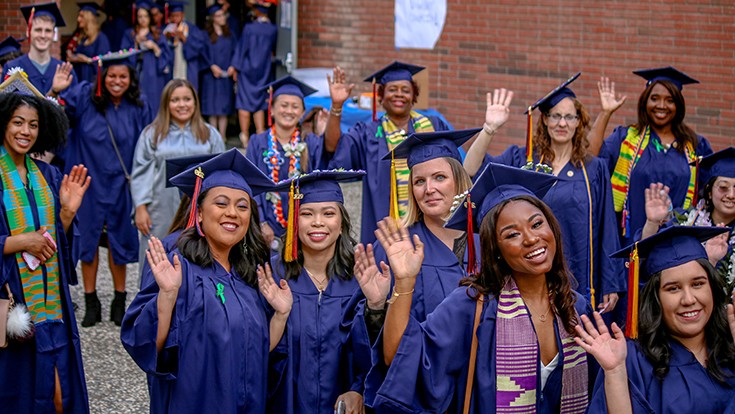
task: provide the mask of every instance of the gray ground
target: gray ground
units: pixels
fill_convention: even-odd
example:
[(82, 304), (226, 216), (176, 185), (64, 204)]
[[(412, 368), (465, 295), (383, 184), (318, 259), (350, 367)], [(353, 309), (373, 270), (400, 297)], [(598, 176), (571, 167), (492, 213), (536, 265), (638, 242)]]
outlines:
[[(107, 251), (101, 248), (97, 290), (102, 306), (103, 321), (90, 328), (79, 328), (91, 413), (146, 413), (149, 409), (149, 398), (144, 374), (123, 348), (120, 341), (120, 329), (109, 320), (109, 310), (113, 295), (113, 288), (107, 260)], [(358, 238), (360, 229), (361, 183), (343, 185), (346, 204), (352, 219), (354, 235)], [(138, 264), (132, 264), (127, 267), (128, 275), (126, 286), (128, 294), (127, 301), (128, 306), (138, 291)], [(80, 306), (76, 313), (77, 323), (81, 322), (84, 312), (84, 299), (80, 267), (76, 270), (80, 279), (80, 285), (71, 287), (72, 300)]]

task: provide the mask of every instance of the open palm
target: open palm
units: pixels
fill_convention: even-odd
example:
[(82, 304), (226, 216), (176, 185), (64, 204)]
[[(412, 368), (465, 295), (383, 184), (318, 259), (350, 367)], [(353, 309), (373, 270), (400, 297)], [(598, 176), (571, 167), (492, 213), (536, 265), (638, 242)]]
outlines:
[(327, 78), (329, 85), (330, 96), (334, 106), (340, 107), (350, 96), (355, 85), (346, 83), (346, 75), (343, 69), (337, 66), (333, 70), (333, 74), (331, 77), (327, 73)]
[(575, 328), (578, 335), (575, 339), (576, 343), (595, 358), (603, 370), (608, 371), (618, 368), (625, 364), (625, 360), (627, 355), (627, 345), (622, 330), (618, 327), (616, 323), (611, 324), (614, 336), (612, 336), (599, 313), (594, 312), (595, 321), (597, 329), (586, 315), (581, 316), (582, 324), (578, 324)]
[(354, 256), (355, 258), (354, 275), (358, 282), (362, 291), (366, 298), (368, 303), (368, 307), (372, 309), (382, 309), (390, 289), (390, 267), (382, 261), (379, 269), (374, 257), (372, 244), (367, 244), (367, 250), (361, 242), (356, 248)]
[(281, 279), (280, 285), (275, 283), (269, 264), (265, 263), (265, 267), (258, 265), (257, 273), (259, 290), (273, 309), (280, 314), (289, 314), (293, 304), (293, 297), (289, 286), (286, 280)]
[(645, 203), (645, 209), (647, 220), (652, 222), (659, 223), (666, 219), (668, 216), (672, 206), (671, 200), (669, 197), (669, 187), (659, 183), (653, 183), (644, 191)]
[(178, 255), (174, 255), (173, 262), (169, 261), (165, 250), (160, 240), (155, 237), (151, 237), (148, 243), (149, 248), (146, 252), (146, 256), (155, 280), (162, 292), (177, 292), (182, 283), (182, 270)]
[(61, 206), (71, 211), (76, 212), (81, 204), (85, 193), (89, 187), (92, 178), (87, 175), (88, 169), (81, 164), (73, 166), (69, 174), (63, 176), (59, 192), (59, 197)]
[(420, 271), (424, 255), (424, 246), (417, 234), (413, 236), (413, 243), (405, 226), (401, 225), (391, 218), (387, 217), (378, 223), (378, 228), (375, 232), (376, 237), (383, 247), (386, 252), (387, 257), (396, 280), (415, 278)]
[(503, 88), (501, 89), (496, 89), (491, 93), (487, 93), (486, 97), (487, 102), (485, 118), (485, 122), (491, 129), (496, 130), (502, 126), (509, 119), (510, 107), (514, 93)]

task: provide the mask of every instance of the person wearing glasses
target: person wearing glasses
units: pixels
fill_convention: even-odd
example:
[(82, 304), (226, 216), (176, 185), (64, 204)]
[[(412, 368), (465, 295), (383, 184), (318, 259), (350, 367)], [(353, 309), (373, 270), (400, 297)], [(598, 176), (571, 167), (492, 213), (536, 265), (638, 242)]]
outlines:
[[(577, 282), (576, 290), (589, 299), (598, 311), (606, 313), (615, 309), (620, 293), (626, 291), (626, 279), (622, 260), (608, 258), (610, 254), (620, 249), (620, 244), (617, 236), (611, 189), (607, 167), (601, 159), (588, 154), (588, 134), (591, 128), (590, 116), (568, 85), (576, 79), (577, 74), (535, 103), (532, 108), (538, 107), (542, 115), (537, 120), (535, 133), (526, 149), (512, 145), (500, 156), (486, 158), (484, 162), (490, 161), (507, 165), (551, 172), (560, 179), (543, 198), (555, 214), (561, 225), (565, 259)], [(479, 170), (476, 147), (487, 148), (491, 137), (484, 128), (470, 150), (464, 165), (470, 175)], [(623, 102), (609, 99), (610, 81), (603, 78), (600, 90), (602, 109), (613, 107), (613, 112)], [(488, 97), (488, 115), (491, 103)]]

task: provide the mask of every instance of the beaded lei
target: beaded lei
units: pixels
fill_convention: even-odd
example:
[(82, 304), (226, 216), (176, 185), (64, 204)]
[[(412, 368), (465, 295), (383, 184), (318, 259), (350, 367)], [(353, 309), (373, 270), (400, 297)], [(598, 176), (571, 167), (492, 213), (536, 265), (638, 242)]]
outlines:
[[(280, 179), (279, 174), (280, 168), (284, 161), (284, 156), (289, 158), (288, 177), (284, 178), (291, 178), (301, 173), (301, 159), (302, 153), (306, 148), (306, 144), (300, 140), (300, 131), (296, 127), (288, 143), (282, 146), (283, 150), (283, 156), (278, 149), (278, 143), (275, 125), (270, 128), (268, 137), (270, 145), (269, 149), (263, 153), (263, 162), (271, 169), (270, 177), (274, 183), (278, 183)], [(284, 216), (281, 195), (277, 192), (271, 192), (266, 194), (266, 200), (270, 202), (277, 220), (283, 228), (286, 228), (287, 222)]]

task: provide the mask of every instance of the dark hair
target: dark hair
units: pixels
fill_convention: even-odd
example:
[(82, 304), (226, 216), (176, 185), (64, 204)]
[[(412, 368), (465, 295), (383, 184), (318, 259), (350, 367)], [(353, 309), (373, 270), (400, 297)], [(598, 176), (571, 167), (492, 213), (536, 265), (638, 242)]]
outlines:
[[(154, 20), (150, 10), (146, 8), (137, 8), (136, 11), (143, 10), (147, 13), (149, 21), (148, 29), (152, 36), (155, 42), (158, 42), (161, 33)], [(138, 29), (142, 28), (141, 27), (136, 14), (135, 19), (135, 26), (132, 30), (132, 39), (135, 41)]]
[(187, 194), (183, 194), (181, 197), (180, 202), (168, 231), (168, 234), (170, 234), (185, 228), (188, 222), (190, 211), (191, 198)]
[[(341, 233), (337, 238), (334, 255), (327, 264), (327, 279), (338, 277), (343, 280), (349, 280), (353, 278), (354, 256), (354, 247), (357, 243), (351, 234), (351, 223), (348, 212), (342, 203), (337, 203), (341, 216)], [(302, 249), (302, 243), (299, 243), (297, 249), (298, 253), (297, 260), (288, 263), (283, 260), (283, 249), (285, 249), (285, 233), (282, 239), (281, 259), (284, 267), (285, 279), (290, 279), (297, 280), (303, 268), (303, 263), (304, 259)]]
[(67, 116), (60, 107), (44, 98), (41, 98), (34, 95), (22, 95), (18, 93), (2, 93), (0, 96), (0, 127), (4, 133), (7, 129), (9, 123), (17, 109), (22, 106), (27, 106), (36, 110), (38, 114), (38, 129), (39, 133), (35, 142), (29, 151), (30, 154), (41, 154), (47, 151), (53, 151), (63, 147), (66, 142), (69, 123)]
[(520, 195), (504, 201), (491, 209), (487, 214), (480, 225), (481, 261), (481, 269), (478, 276), (469, 275), (461, 281), (460, 285), (473, 287), (476, 292), (467, 291), (473, 299), (478, 299), (481, 294), (485, 295), (492, 294), (497, 298), (513, 271), (503, 259), (496, 234), (497, 221), (501, 213), (509, 203), (517, 201), (524, 201), (541, 210), (549, 225), (556, 241), (556, 251), (551, 268), (547, 275), (547, 285), (553, 307), (553, 312), (561, 317), (566, 331), (574, 335), (574, 327), (578, 322), (575, 308), (576, 298), (572, 284), (576, 282), (568, 268), (563, 254), (561, 228), (551, 210), (543, 201), (528, 195)]
[[(251, 214), (248, 229), (243, 239), (230, 249), (229, 260), (232, 267), (247, 284), (257, 289), (257, 277), (256, 272), (257, 266), (269, 261), (269, 250), (260, 231), (258, 208), (254, 199), (249, 196)], [(195, 226), (183, 231), (178, 240), (177, 246), (184, 257), (188, 260), (200, 266), (205, 267), (213, 265), (214, 261), (206, 237), (198, 234)], [(200, 209), (208, 190), (201, 193), (197, 200), (197, 204)]]
[[(215, 30), (214, 25), (214, 20), (213, 16), (207, 16), (207, 19), (205, 27), (209, 37), (209, 39), (212, 44), (216, 43), (218, 36)], [(231, 31), (228, 24), (226, 23), (222, 26), (222, 33), (223, 37), (231, 37)], [(225, 69), (227, 68), (222, 68)]]
[[(669, 371), (669, 364), (672, 352), (669, 342), (671, 336), (663, 322), (662, 309), (659, 293), (662, 272), (658, 272), (652, 276), (643, 289), (640, 296), (638, 329), (639, 333), (638, 343), (645, 356), (653, 365), (655, 375), (662, 380)], [(732, 375), (723, 371), (723, 367), (733, 368), (735, 348), (729, 327), (726, 312), (726, 306), (728, 302), (724, 287), (717, 277), (710, 263), (705, 259), (697, 259), (696, 262), (703, 267), (707, 275), (713, 299), (712, 313), (705, 327), (705, 338), (708, 351), (707, 360), (707, 370), (710, 376), (722, 383)]]
[(651, 126), (652, 122), (649, 116), (647, 108), (648, 100), (654, 88), (658, 83), (665, 87), (670, 93), (676, 108), (676, 112), (671, 123), (671, 129), (677, 142), (685, 145), (677, 145), (676, 150), (680, 152), (684, 152), (687, 143), (691, 143), (692, 148), (696, 149), (698, 144), (698, 139), (696, 133), (688, 126), (683, 122), (686, 114), (686, 107), (683, 95), (677, 86), (671, 82), (666, 80), (660, 80), (649, 83), (640, 96), (638, 103), (638, 123), (634, 126), (641, 132), (647, 127)]
[[(575, 108), (579, 120), (572, 141), (573, 148), (570, 162), (578, 167), (583, 163), (587, 163), (587, 149), (589, 146), (589, 142), (587, 138), (590, 126), (590, 116), (580, 101), (575, 98), (571, 98)], [(536, 153), (543, 158), (544, 162), (549, 164), (555, 160), (555, 154), (551, 148), (551, 138), (549, 134), (546, 122), (544, 118), (550, 114), (547, 112), (537, 120), (536, 132), (533, 139)]]
[(0, 67), (2, 67), (8, 62), (14, 59), (23, 55), (22, 52), (18, 51), (11, 51), (11, 52), (4, 54), (0, 56)]
[[(111, 100), (110, 94), (105, 84), (105, 80), (107, 76), (110, 67), (105, 67), (101, 76), (102, 81), (101, 90), (101, 96), (96, 95), (97, 87), (97, 80), (95, 79), (91, 95), (91, 99), (97, 111), (101, 113), (105, 112)], [(135, 105), (143, 108), (144, 104), (140, 97), (140, 92), (138, 80), (136, 72), (132, 67), (126, 64), (119, 64), (126, 68), (130, 79), (130, 83), (122, 98), (127, 100)]]
[[(417, 83), (412, 79), (410, 82), (413, 90), (413, 93), (412, 104), (415, 104), (417, 101), (420, 93), (420, 89)], [(378, 84), (377, 91), (377, 93), (378, 99), (382, 100), (384, 96), (385, 89), (385, 85), (382, 84)]]

